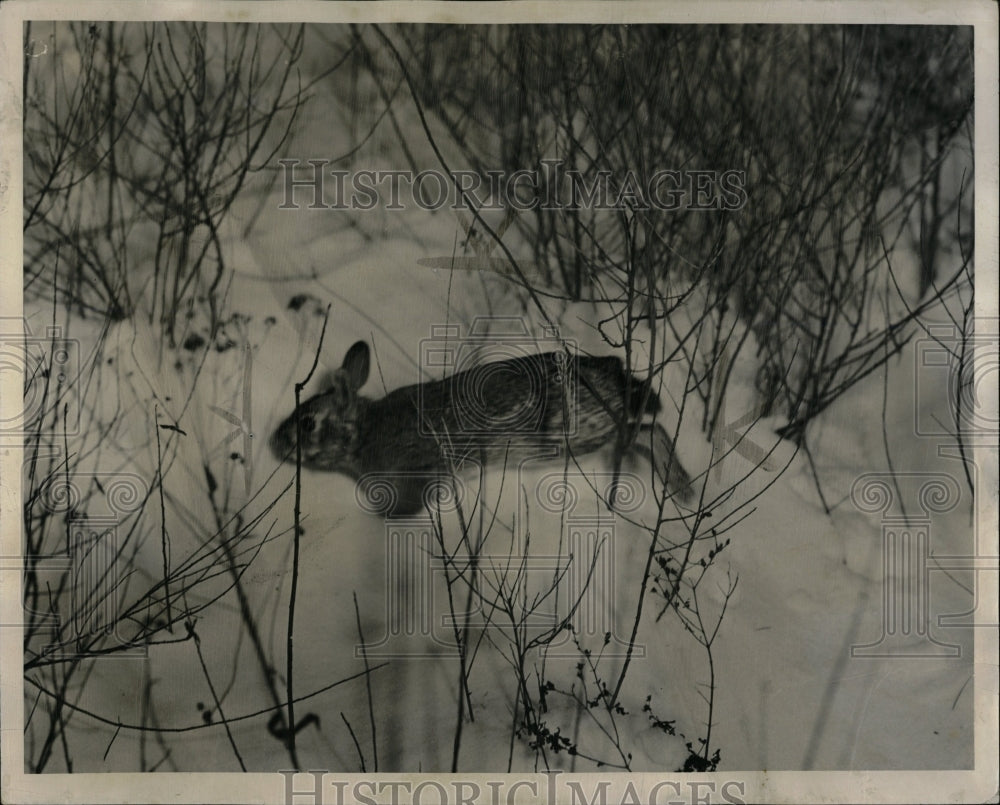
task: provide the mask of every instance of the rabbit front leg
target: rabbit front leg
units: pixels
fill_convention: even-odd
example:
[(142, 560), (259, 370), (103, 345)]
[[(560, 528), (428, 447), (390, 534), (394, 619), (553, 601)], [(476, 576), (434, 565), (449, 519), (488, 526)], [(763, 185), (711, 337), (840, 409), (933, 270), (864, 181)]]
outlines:
[(358, 479), (356, 487), (356, 497), (360, 506), (369, 513), (389, 517), (403, 517), (416, 514), (423, 508), (425, 489), (433, 477), (427, 475), (410, 473), (369, 473)]
[(405, 517), (415, 515), (426, 507), (431, 513), (454, 508), (455, 496), (459, 494), (454, 476), (444, 471), (395, 471), (386, 473), (375, 472), (364, 475), (357, 481), (356, 492), (357, 500), (363, 509), (370, 513), (388, 517)]

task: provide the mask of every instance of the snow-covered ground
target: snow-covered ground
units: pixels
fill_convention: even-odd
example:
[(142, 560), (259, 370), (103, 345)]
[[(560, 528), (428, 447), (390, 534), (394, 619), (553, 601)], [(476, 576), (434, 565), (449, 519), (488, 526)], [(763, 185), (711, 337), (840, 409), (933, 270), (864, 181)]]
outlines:
[[(851, 646), (877, 643), (885, 627), (882, 516), (860, 512), (850, 499), (851, 485), (864, 472), (887, 472), (881, 411), (887, 383), (887, 436), (896, 473), (943, 472), (958, 480), (962, 499), (951, 512), (930, 517), (932, 555), (963, 556), (973, 549), (969, 494), (956, 461), (936, 457), (936, 441), (913, 437), (914, 347), (909, 347), (881, 373), (874, 373), (824, 415), (814, 434), (821, 481), (834, 510), (826, 516), (805, 457), (780, 444), (774, 459), (790, 465), (754, 504), (754, 512), (735, 529), (706, 592), (719, 605), (727, 567), (739, 580), (714, 647), (716, 697), (713, 736), (725, 766), (733, 769), (964, 768), (972, 762), (972, 629), (931, 627), (932, 638), (958, 649), (956, 657), (851, 657)], [(275, 473), (268, 491), (291, 479), (293, 466), (277, 466), (263, 439), (292, 408), (294, 382), (305, 376), (318, 341), (319, 316), (289, 314), (288, 299), (303, 292), (332, 307), (321, 363), (335, 369), (348, 344), (373, 332), (381, 371), (363, 391), (371, 395), (417, 380), (410, 346), (429, 336), (429, 323), (448, 322), (447, 293), (474, 311), (477, 297), (467, 279), (415, 267), (416, 255), (447, 253), (454, 222), (427, 221), (442, 232), (436, 245), (408, 240), (375, 242), (364, 251), (343, 245), (343, 236), (316, 239), (285, 262), (284, 270), (306, 273), (325, 255), (336, 255), (317, 281), (282, 280), (272, 265), (249, 269), (249, 260), (265, 261), (260, 244), (288, 253), (278, 234), (233, 250), (247, 261), (233, 283), (231, 309), (252, 316), (253, 352), (253, 490)], [(295, 639), (295, 691), (310, 692), (363, 671), (353, 599), (356, 594), (367, 640), (386, 631), (388, 554), (385, 522), (355, 506), (352, 482), (344, 476), (305, 471), (303, 477), (304, 522)], [(113, 375), (131, 397), (123, 408), (145, 419), (154, 399), (194, 397), (180, 423), (198, 446), (178, 457), (165, 486), (190, 511), (188, 527), (171, 527), (173, 556), (182, 556), (213, 528), (198, 457), (201, 447), (220, 444), (234, 427), (207, 406), (240, 411), (242, 354), (211, 352), (197, 384), (168, 364), (156, 369), (154, 337), (128, 321), (112, 331)], [(387, 650), (397, 653), (372, 675), (380, 770), (447, 770), (451, 765), (458, 685), (458, 661), (444, 645), (420, 634)], [(618, 728), (634, 769), (670, 769), (683, 764), (683, 748), (652, 727), (641, 706), (650, 694), (656, 716), (673, 720), (690, 737), (701, 736), (707, 713), (700, 694), (709, 676), (703, 650), (669, 617), (655, 624), (656, 606), (647, 606), (640, 634), (649, 653), (633, 662)], [(115, 721), (139, 722), (144, 706), (154, 710), (159, 727), (193, 725), (211, 696), (191, 642), (151, 648), (148, 662), (112, 658), (98, 662), (80, 704)], [(513, 704), (512, 674), (496, 647), (487, 642), (476, 657), (469, 687), (475, 721), (464, 726), (459, 767), (471, 770), (506, 769)], [(226, 684), (225, 711), (229, 718), (270, 706), (232, 595), (201, 613), (197, 626), (207, 663)], [(311, 768), (357, 769), (357, 755), (340, 714), (346, 715), (367, 751), (369, 726), (364, 680), (356, 679), (300, 704), (300, 712), (319, 715), (319, 726), (303, 729), (298, 741), (303, 764)], [(269, 648), (282, 657), (290, 559), (290, 494), (266, 518), (286, 534), (266, 547), (247, 571), (245, 587)], [(168, 751), (170, 768), (213, 770), (238, 768), (223, 731), (217, 728), (146, 739), (146, 762)], [(645, 556), (644, 532), (618, 519), (614, 533), (613, 607), (616, 637), (626, 637)], [(76, 770), (138, 768), (141, 740), (123, 730), (103, 755), (116, 730), (79, 716), (72, 721), (81, 738), (73, 743)], [(974, 606), (970, 573), (930, 573), (930, 614), (958, 614)], [(233, 735), (248, 768), (271, 769), (282, 749), (259, 718), (234, 725)], [(531, 553), (538, 556), (559, 556), (561, 518), (536, 506), (530, 514)], [(681, 435), (679, 452), (690, 472), (703, 473), (712, 447), (694, 428)], [(517, 502), (508, 478), (492, 543), (504, 552)], [(620, 763), (606, 738), (583, 727), (589, 755)], [(920, 405), (947, 416), (946, 385), (924, 387)], [(552, 677), (572, 686), (577, 659), (547, 660)], [(449, 643), (437, 576), (433, 631), (436, 640)], [(154, 579), (159, 560), (159, 536), (151, 532), (141, 559)], [(132, 456), (132, 466), (149, 479), (155, 472), (149, 451)], [(584, 458), (587, 472), (610, 472), (608, 454)], [(520, 479), (527, 487), (563, 465), (557, 460)], [(589, 333), (566, 314), (562, 320), (569, 336), (585, 341)], [(723, 467), (727, 473), (747, 473), (750, 464), (734, 453)], [(523, 742), (514, 749), (514, 768), (532, 762)], [(238, 470), (228, 480), (235, 496), (245, 494)], [(775, 443), (764, 420), (751, 435)], [(563, 734), (580, 728), (570, 713), (563, 713)], [(141, 701), (146, 678), (152, 680), (151, 703)], [(600, 508), (591, 501), (584, 513), (596, 517)], [(758, 473), (748, 486), (772, 481)], [(648, 504), (635, 517), (653, 517)], [(725, 475), (708, 485), (732, 482)]]

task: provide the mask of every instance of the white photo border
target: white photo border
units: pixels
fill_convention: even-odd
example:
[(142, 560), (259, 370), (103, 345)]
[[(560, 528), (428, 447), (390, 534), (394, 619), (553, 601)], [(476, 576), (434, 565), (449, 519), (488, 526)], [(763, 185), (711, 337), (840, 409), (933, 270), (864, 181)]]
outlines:
[[(998, 221), (998, 88), (997, 5), (987, 0), (936, 2), (546, 2), (343, 2), (79, 2), (7, 0), (0, 9), (0, 107), (0, 261), (0, 316), (22, 317), (22, 24), (27, 21), (85, 18), (89, 20), (199, 20), (223, 22), (389, 22), (510, 23), (515, 22), (822, 23), (974, 25), (975, 32), (975, 176), (976, 310), (977, 316), (997, 316)], [(680, 781), (690, 795), (689, 780), (705, 781), (700, 795), (734, 781), (741, 785), (730, 792), (745, 802), (873, 801), (996, 801), (998, 772), (997, 630), (991, 628), (975, 630), (975, 769), (966, 771), (721, 772), (695, 775), (601, 774), (608, 781), (607, 802), (615, 802), (630, 779), (641, 793), (667, 779)], [(19, 627), (4, 626), (0, 662), (1, 761), (0, 800), (11, 803), (78, 802), (221, 803), (286, 803), (288, 779), (281, 774), (133, 773), (32, 775), (24, 773), (22, 655)], [(18, 556), (20, 549), (20, 451), (5, 447), (0, 452), (0, 557)], [(490, 781), (526, 782), (517, 789), (517, 802), (546, 802), (550, 775), (343, 775), (336, 776), (352, 788), (365, 780), (448, 782), (452, 777), (485, 785)], [(982, 532), (997, 534), (997, 452), (979, 447), (975, 458), (987, 482), (976, 503)], [(8, 563), (0, 566), (0, 624), (19, 623), (21, 610), (20, 574)], [(0, 401), (17, 400), (24, 386), (8, 372), (0, 375)], [(996, 601), (996, 574), (982, 574), (984, 598)], [(559, 774), (560, 785), (571, 779), (582, 779), (590, 792), (594, 775)], [(295, 790), (307, 790), (311, 784), (308, 775), (298, 775)], [(324, 802), (337, 802), (331, 786)], [(300, 795), (292, 802), (316, 801)]]

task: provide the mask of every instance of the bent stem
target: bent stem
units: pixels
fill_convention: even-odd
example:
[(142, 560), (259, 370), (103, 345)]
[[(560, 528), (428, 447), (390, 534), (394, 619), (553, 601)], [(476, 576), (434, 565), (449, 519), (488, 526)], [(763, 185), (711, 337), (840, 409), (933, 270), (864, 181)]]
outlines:
[(328, 304), (324, 317), (320, 338), (311, 367), (304, 380), (295, 384), (296, 438), (296, 451), (293, 544), (292, 570), (288, 616), (286, 660), (287, 736), (287, 745), (293, 765), (296, 770), (300, 768), (296, 745), (296, 724), (294, 714), (293, 676), (293, 653), (295, 610), (297, 591), (301, 527), (301, 471), (302, 461), (301, 438), (301, 423), (297, 413), (299, 409), (301, 393), (312, 377), (318, 364), (329, 316), (330, 307)]

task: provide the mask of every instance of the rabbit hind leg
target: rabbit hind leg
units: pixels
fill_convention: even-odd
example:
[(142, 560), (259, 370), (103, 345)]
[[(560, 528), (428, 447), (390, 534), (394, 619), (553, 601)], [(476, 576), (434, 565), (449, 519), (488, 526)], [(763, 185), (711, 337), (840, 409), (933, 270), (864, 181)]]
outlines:
[(664, 429), (659, 423), (642, 424), (639, 430), (639, 435), (632, 448), (651, 463), (658, 479), (669, 493), (688, 504), (693, 500), (694, 494), (691, 478), (679, 461), (673, 441)]

